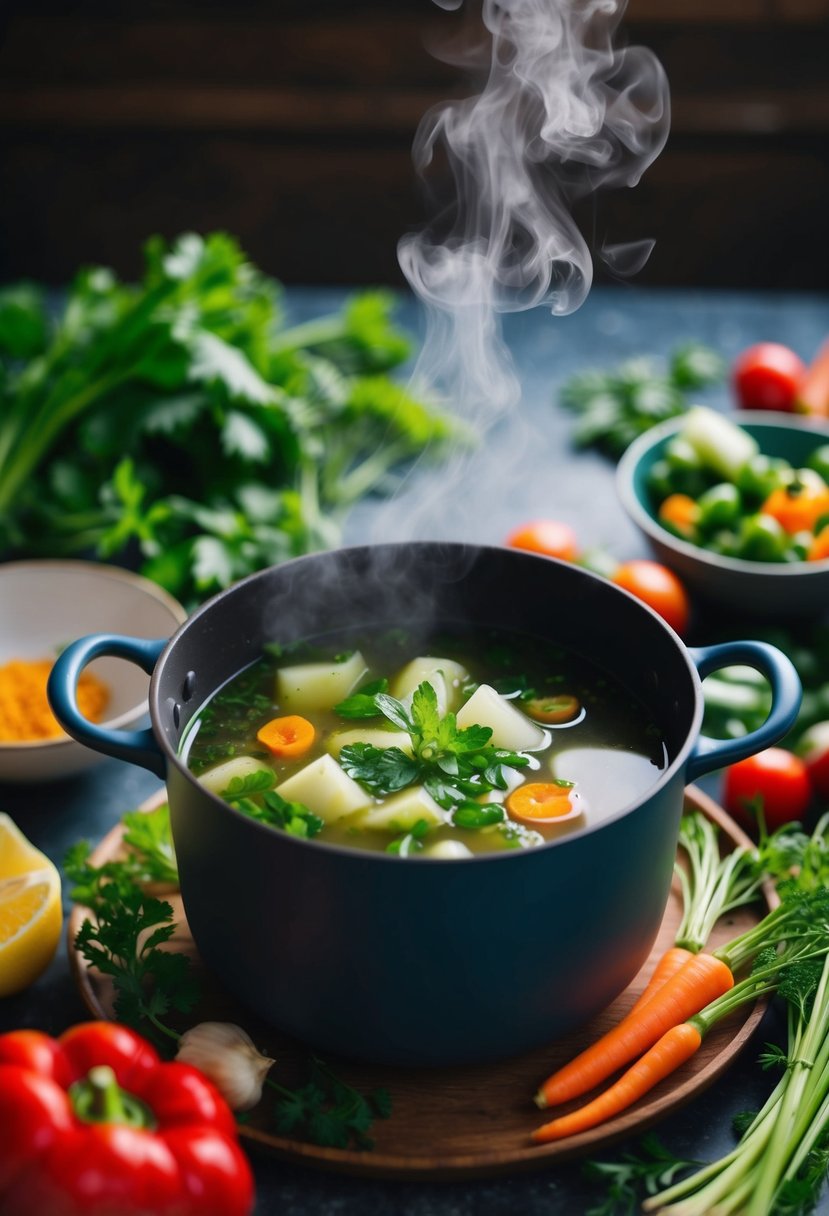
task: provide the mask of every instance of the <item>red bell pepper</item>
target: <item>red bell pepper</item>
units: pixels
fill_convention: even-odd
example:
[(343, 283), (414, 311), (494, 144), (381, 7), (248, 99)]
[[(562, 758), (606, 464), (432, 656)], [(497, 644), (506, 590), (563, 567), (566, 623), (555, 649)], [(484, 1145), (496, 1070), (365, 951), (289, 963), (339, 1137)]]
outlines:
[(253, 1183), (249, 1165), (238, 1144), (234, 1116), (214, 1085), (195, 1068), (179, 1062), (164, 1063), (151, 1045), (123, 1025), (91, 1021), (74, 1027), (55, 1039), (37, 1031), (23, 1030), (0, 1035), (0, 1205), (4, 1216), (204, 1216), (248, 1216), (253, 1207)]

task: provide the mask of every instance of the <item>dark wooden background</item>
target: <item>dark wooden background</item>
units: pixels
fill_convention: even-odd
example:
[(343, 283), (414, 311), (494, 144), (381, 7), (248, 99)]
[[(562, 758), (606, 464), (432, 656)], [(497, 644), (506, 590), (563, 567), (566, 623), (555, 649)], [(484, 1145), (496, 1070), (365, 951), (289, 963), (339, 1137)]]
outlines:
[[(0, 0), (0, 280), (28, 274), (58, 284), (82, 262), (108, 262), (127, 275), (138, 270), (140, 244), (149, 233), (223, 228), (237, 234), (253, 258), (287, 283), (400, 282), (395, 250), (399, 234), (420, 224), (425, 214), (410, 161), (411, 140), (418, 120), (429, 104), (470, 90), (457, 69), (433, 59), (426, 48), (459, 20), (425, 0), (165, 0)], [(652, 235), (658, 244), (638, 283), (825, 289), (829, 251), (829, 0), (631, 0), (622, 29), (625, 39), (653, 47), (669, 72), (674, 120), (668, 146), (636, 188), (602, 196), (577, 213), (589, 240), (616, 242)]]

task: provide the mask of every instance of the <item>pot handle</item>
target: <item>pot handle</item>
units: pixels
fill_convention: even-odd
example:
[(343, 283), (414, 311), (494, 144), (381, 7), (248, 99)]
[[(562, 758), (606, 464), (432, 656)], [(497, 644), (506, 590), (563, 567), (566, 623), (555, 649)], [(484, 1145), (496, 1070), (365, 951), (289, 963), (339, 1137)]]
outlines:
[(48, 681), (47, 692), (52, 709), (63, 728), (73, 737), (86, 746), (107, 755), (143, 766), (162, 779), (166, 777), (166, 761), (151, 729), (127, 731), (111, 730), (92, 723), (80, 712), (77, 701), (77, 684), (82, 671), (95, 658), (103, 655), (122, 658), (135, 663), (150, 675), (168, 639), (145, 639), (113, 634), (92, 634), (69, 644), (55, 662)]
[(701, 680), (714, 671), (740, 663), (756, 669), (768, 679), (772, 694), (772, 704), (767, 719), (759, 728), (737, 739), (719, 740), (703, 735), (698, 738), (687, 765), (687, 780), (691, 781), (706, 773), (729, 765), (776, 743), (795, 723), (802, 697), (801, 684), (795, 667), (785, 654), (770, 644), (758, 641), (734, 641), (705, 647), (687, 648)]

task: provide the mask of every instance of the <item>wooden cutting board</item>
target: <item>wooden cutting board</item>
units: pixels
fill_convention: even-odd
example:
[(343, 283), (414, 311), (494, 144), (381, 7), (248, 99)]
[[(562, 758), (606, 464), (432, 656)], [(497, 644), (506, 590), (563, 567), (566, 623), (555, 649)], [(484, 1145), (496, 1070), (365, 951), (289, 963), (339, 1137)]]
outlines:
[[(694, 1058), (623, 1115), (585, 1134), (537, 1147), (528, 1139), (532, 1130), (553, 1115), (536, 1110), (531, 1097), (545, 1076), (602, 1034), (629, 1009), (643, 989), (657, 958), (672, 943), (682, 913), (679, 891), (672, 891), (658, 937), (649, 960), (625, 992), (590, 1023), (541, 1049), (495, 1064), (448, 1069), (397, 1069), (326, 1059), (339, 1076), (364, 1092), (382, 1086), (391, 1092), (392, 1116), (373, 1125), (374, 1149), (370, 1151), (325, 1148), (281, 1136), (268, 1126), (268, 1105), (263, 1101), (239, 1131), (245, 1141), (309, 1166), (365, 1176), (428, 1179), (482, 1177), (548, 1166), (551, 1162), (586, 1153), (647, 1129), (711, 1084), (731, 1063), (747, 1043), (765, 1011), (763, 1002), (741, 1009), (711, 1032)], [(271, 1075), (287, 1087), (303, 1083), (307, 1048), (261, 1023), (227, 994), (200, 961), (185, 920), (179, 895), (165, 893), (175, 909), (177, 929), (171, 948), (190, 954), (204, 997), (186, 1024), (210, 1019), (232, 1021), (244, 1027), (264, 1053), (277, 1061)], [(69, 956), (82, 998), (95, 1018), (113, 1019), (113, 991), (110, 979), (88, 966), (72, 945), (87, 911), (75, 905), (68, 923)], [(731, 818), (702, 792), (690, 786), (686, 792), (686, 809), (698, 808), (721, 829), (724, 849), (750, 843)], [(715, 927), (711, 945), (722, 943), (756, 923), (777, 899), (769, 884), (761, 902), (728, 915)], [(91, 855), (93, 865), (117, 857), (122, 848), (120, 825), (109, 833)], [(163, 801), (163, 792), (142, 806), (146, 811)]]

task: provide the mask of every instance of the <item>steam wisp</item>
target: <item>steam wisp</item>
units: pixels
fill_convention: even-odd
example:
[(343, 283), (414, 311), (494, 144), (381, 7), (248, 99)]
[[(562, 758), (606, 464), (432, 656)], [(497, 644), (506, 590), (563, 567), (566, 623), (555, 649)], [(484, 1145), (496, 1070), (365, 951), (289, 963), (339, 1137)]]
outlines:
[[(625, 0), (482, 0), (484, 86), (478, 95), (437, 105), (423, 117), (412, 149), (416, 168), (426, 182), (445, 164), (453, 181), (454, 197), (423, 231), (403, 236), (397, 249), (402, 270), (425, 310), (426, 334), (413, 376), (416, 391), (440, 397), (481, 436), (518, 404), (521, 388), (502, 336), (500, 314), (543, 305), (559, 316), (576, 310), (587, 295), (594, 275), (591, 253), (572, 216), (573, 203), (602, 187), (634, 186), (664, 145), (669, 129), (668, 84), (660, 63), (647, 48), (613, 46)], [(413, 507), (405, 484), (390, 513), (382, 512), (379, 529), (385, 540), (437, 533), (428, 508)], [(616, 275), (640, 270), (652, 247), (646, 240), (606, 247), (606, 259)], [(517, 457), (501, 450), (498, 455), (502, 478)], [(435, 0), (443, 9), (460, 7), (454, 0)]]

